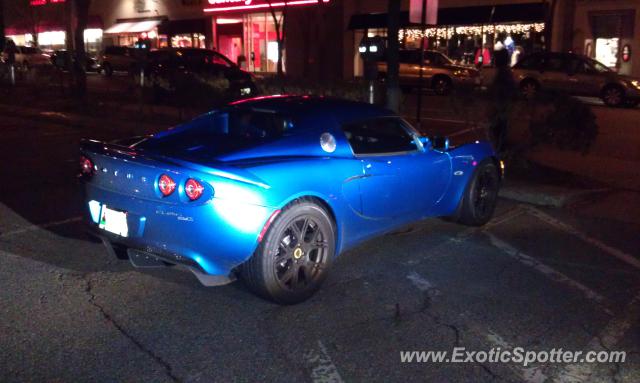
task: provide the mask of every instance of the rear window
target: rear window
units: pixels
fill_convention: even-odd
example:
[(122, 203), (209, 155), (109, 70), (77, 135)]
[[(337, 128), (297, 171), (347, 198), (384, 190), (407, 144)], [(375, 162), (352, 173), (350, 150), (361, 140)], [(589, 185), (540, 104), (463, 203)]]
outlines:
[(294, 125), (290, 117), (268, 111), (238, 108), (232, 108), (204, 115), (171, 130), (157, 134), (151, 139), (138, 146), (143, 149), (148, 149), (170, 153), (177, 150), (182, 152), (207, 147), (214, 154), (221, 154), (253, 147), (278, 139), (293, 129)]

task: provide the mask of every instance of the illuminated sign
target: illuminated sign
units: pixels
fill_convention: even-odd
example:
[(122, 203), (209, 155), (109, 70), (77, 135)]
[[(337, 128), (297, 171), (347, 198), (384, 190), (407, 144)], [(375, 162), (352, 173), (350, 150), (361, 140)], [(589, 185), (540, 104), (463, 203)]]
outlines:
[(622, 51), (622, 61), (625, 62), (629, 62), (631, 58), (631, 48), (629, 44), (625, 44)]
[(45, 5), (48, 3), (52, 4), (61, 3), (65, 3), (66, 0), (30, 0), (29, 3), (32, 6), (40, 6)]
[[(276, 8), (287, 6), (297, 6), (317, 4), (319, 0), (275, 0), (270, 3), (268, 0), (207, 0), (208, 7), (204, 9), (204, 12), (222, 12), (261, 9)], [(327, 3), (331, 0), (322, 0), (323, 3)]]

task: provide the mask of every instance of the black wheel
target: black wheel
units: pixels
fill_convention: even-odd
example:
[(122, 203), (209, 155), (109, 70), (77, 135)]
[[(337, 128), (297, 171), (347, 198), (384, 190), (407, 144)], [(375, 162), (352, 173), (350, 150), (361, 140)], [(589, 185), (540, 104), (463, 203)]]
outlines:
[(620, 106), (625, 103), (624, 90), (620, 86), (612, 85), (605, 88), (602, 92), (602, 99), (606, 105), (612, 107), (616, 107)]
[(442, 96), (444, 95), (448, 95), (450, 93), (452, 86), (451, 80), (447, 77), (442, 76), (438, 76), (434, 78), (432, 86), (435, 93)]
[(539, 89), (539, 84), (534, 80), (528, 79), (524, 79), (520, 84), (520, 90), (522, 94), (525, 98), (530, 100), (534, 98), (536, 95)]
[(241, 268), (242, 277), (248, 287), (259, 295), (282, 304), (293, 304), (301, 302), (312, 296), (320, 287), (327, 275), (328, 269), (335, 255), (335, 232), (333, 222), (325, 210), (312, 201), (304, 199), (292, 203), (277, 216), (253, 256)]
[(492, 218), (497, 201), (500, 181), (499, 173), (495, 164), (489, 159), (479, 164), (468, 184), (460, 204), (457, 214), (458, 222), (466, 225), (475, 226), (480, 226), (485, 224)]
[(110, 64), (106, 63), (104, 63), (102, 67), (102, 71), (105, 76), (110, 77), (113, 75), (113, 70)]

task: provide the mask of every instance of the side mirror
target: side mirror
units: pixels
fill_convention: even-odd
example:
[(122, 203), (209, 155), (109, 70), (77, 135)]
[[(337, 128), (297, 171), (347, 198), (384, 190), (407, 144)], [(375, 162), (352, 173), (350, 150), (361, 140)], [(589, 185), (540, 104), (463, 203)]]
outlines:
[(429, 137), (424, 136), (420, 136), (419, 139), (425, 151), (430, 150), (432, 147), (432, 143)]
[(436, 136), (432, 138), (432, 146), (434, 150), (443, 151), (448, 151), (450, 146), (449, 137)]

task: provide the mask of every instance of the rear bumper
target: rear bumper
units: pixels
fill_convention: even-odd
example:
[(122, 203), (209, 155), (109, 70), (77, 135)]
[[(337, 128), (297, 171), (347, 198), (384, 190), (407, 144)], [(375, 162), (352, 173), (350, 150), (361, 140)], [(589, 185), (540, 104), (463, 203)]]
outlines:
[[(254, 252), (258, 244), (258, 235), (274, 209), (261, 206), (214, 198), (201, 205), (170, 204), (126, 196), (94, 187), (87, 186), (86, 218), (90, 232), (98, 236), (102, 240), (113, 255), (115, 255), (114, 246), (121, 250), (134, 250), (143, 252), (163, 262), (185, 266), (197, 275), (229, 278), (235, 268), (247, 260)], [(105, 204), (109, 208), (127, 212), (128, 235), (125, 237), (111, 233), (99, 227), (100, 214)]]

